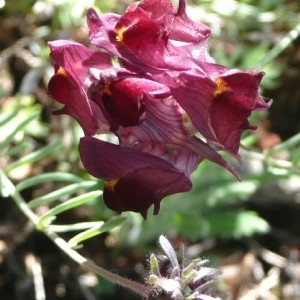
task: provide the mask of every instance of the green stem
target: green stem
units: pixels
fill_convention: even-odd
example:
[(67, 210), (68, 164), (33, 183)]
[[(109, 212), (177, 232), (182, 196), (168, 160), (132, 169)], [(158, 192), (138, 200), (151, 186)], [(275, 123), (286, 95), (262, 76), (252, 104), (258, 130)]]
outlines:
[(0, 170), (0, 182), (2, 186), (2, 193), (4, 197), (8, 197), (10, 196), (21, 210), (26, 217), (36, 226), (38, 223), (39, 219), (33, 211), (29, 208), (27, 204), (22, 197), (20, 193), (19, 193), (14, 185), (6, 175)]
[(270, 63), (279, 55), (296, 39), (297, 39), (300, 34), (300, 24), (299, 24), (294, 28), (278, 43), (273, 47), (270, 51), (261, 61), (256, 64), (255, 68), (256, 70), (260, 70)]
[[(81, 267), (98, 275), (107, 280), (117, 284), (134, 292), (147, 299), (150, 294), (150, 287), (147, 286), (120, 276), (105, 269), (96, 265), (96, 264), (89, 260), (88, 260), (73, 249), (70, 246), (65, 240), (60, 237), (54, 232), (50, 230), (47, 226), (42, 232), (48, 236), (54, 243), (74, 261), (80, 265)], [(0, 183), (3, 196), (12, 198), (23, 213), (35, 226), (37, 228), (39, 221), (39, 217), (30, 209), (25, 201), (14, 185), (6, 175), (0, 170)]]

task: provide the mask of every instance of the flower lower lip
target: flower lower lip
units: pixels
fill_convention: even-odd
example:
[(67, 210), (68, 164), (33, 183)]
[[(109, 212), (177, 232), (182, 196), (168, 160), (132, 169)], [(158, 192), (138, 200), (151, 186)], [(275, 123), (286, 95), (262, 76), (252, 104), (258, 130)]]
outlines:
[(103, 197), (106, 205), (119, 213), (127, 210), (139, 212), (145, 217), (150, 206), (154, 203), (154, 214), (158, 213), (161, 201), (165, 196), (176, 193), (190, 190), (192, 186), (190, 179), (166, 161), (160, 158), (147, 153), (142, 152), (132, 148), (122, 147), (105, 142), (92, 137), (84, 137), (80, 139), (79, 150), (82, 163), (89, 173), (98, 178), (105, 180), (105, 185)]

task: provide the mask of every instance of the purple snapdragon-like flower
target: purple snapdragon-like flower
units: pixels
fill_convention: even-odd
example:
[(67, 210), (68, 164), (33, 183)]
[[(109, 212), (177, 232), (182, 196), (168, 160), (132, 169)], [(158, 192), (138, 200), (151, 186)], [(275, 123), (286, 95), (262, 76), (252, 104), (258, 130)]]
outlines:
[[(253, 125), (249, 124), (248, 119), (252, 111), (269, 107), (259, 95), (258, 90), (263, 74), (250, 71), (230, 70), (214, 63), (207, 50), (207, 42), (210, 32), (209, 28), (188, 18), (185, 11), (185, 0), (180, 0), (176, 9), (169, 0), (143, 0), (130, 5), (123, 15), (108, 13), (99, 16), (93, 8), (87, 12), (87, 20), (90, 31), (90, 41), (99, 51), (68, 41), (50, 41), (51, 57), (56, 70), (49, 83), (49, 92), (54, 99), (65, 105), (54, 114), (66, 114), (75, 118), (83, 129), (85, 136), (80, 140), (79, 151), (82, 162), (87, 171), (94, 176), (104, 180), (104, 203), (119, 214), (125, 211), (139, 212), (145, 217), (150, 206), (154, 204), (154, 214), (158, 213), (161, 200), (166, 196), (191, 189), (190, 176), (202, 160), (208, 159), (224, 167), (238, 177), (231, 165), (225, 161), (217, 151), (223, 150), (237, 157), (242, 133), (247, 129), (255, 129)], [(118, 145), (111, 144), (93, 136), (108, 132), (118, 138)]]
[(255, 129), (256, 127), (249, 124), (248, 118), (254, 110), (267, 108), (268, 106), (263, 100), (258, 92), (259, 84), (264, 73), (244, 72), (236, 70), (219, 73), (217, 78), (212, 78), (187, 71), (179, 74), (175, 85), (171, 89), (174, 97), (190, 117), (192, 122), (197, 129), (206, 139), (209, 143), (218, 149), (224, 150), (233, 155), (237, 155), (239, 149), (241, 136), (246, 129)]
[(87, 136), (81, 139), (79, 146), (82, 162), (85, 168), (94, 176), (104, 180), (104, 190), (103, 194), (104, 200), (108, 207), (119, 213), (126, 211), (132, 211), (139, 212), (146, 218), (148, 208), (153, 204), (154, 206), (154, 214), (158, 213), (161, 199), (166, 196), (171, 194), (190, 190), (192, 186), (190, 179), (183, 173), (166, 160), (142, 151), (129, 147), (122, 147)]

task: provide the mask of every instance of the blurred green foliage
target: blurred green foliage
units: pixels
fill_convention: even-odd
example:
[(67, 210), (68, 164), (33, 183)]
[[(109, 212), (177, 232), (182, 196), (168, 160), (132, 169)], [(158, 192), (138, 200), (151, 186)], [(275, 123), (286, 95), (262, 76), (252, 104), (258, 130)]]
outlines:
[[(171, 196), (163, 202), (159, 216), (150, 216), (146, 222), (139, 215), (126, 212), (127, 222), (123, 224), (124, 218), (119, 218), (110, 226), (101, 228), (106, 221), (110, 223), (114, 215), (94, 193), (101, 188), (102, 184), (94, 180), (81, 169), (77, 151), (77, 143), (82, 130), (73, 122), (63, 123), (63, 117), (54, 117), (47, 115), (55, 106), (45, 92), (49, 78), (53, 72), (48, 56), (47, 41), (62, 38), (87, 42), (87, 31), (84, 14), (89, 6), (96, 6), (102, 12), (112, 11), (121, 13), (129, 2), (92, 0), (83, 2), (78, 0), (49, 0), (45, 1), (23, 1), (18, 7), (8, 0), (0, 12), (3, 19), (13, 15), (15, 23), (21, 15), (25, 15), (23, 27), (17, 29), (16, 39), (3, 46), (2, 53), (7, 60), (1, 59), (2, 70), (1, 77), (8, 75), (0, 85), (0, 90), (2, 97), (0, 120), (0, 151), (5, 160), (5, 165), (1, 170), (16, 183), (20, 190), (37, 185), (53, 182), (51, 186), (54, 190), (27, 200), (32, 208), (46, 203), (52, 209), (41, 227), (53, 225), (52, 229), (69, 231), (67, 227), (56, 227), (52, 223), (62, 207), (62, 203), (70, 203), (69, 209), (83, 205), (88, 205), (93, 208), (90, 217), (91, 227), (85, 224), (81, 226), (70, 224), (77, 230), (88, 230), (72, 240), (76, 244), (94, 235), (109, 231), (121, 244), (141, 247), (153, 241), (161, 234), (167, 234), (174, 237), (180, 236), (191, 241), (197, 241), (216, 236), (237, 238), (268, 230), (269, 225), (253, 211), (246, 210), (243, 203), (251, 194), (265, 182), (279, 178), (295, 175), (300, 162), (299, 148), (299, 138), (291, 145), (286, 143), (275, 153), (288, 152), (285, 165), (281, 166), (272, 150), (252, 156), (250, 151), (242, 150), (241, 155), (246, 162), (243, 167), (233, 162), (241, 173), (242, 181), (238, 181), (228, 172), (209, 162), (203, 162), (193, 176), (194, 189), (189, 193)], [(211, 54), (218, 63), (231, 67), (244, 69), (255, 68), (268, 54), (271, 49), (298, 24), (300, 9), (297, 1), (239, 0), (193, 1), (194, 17), (212, 28), (212, 35), (210, 44)], [(271, 63), (262, 68), (267, 73), (263, 83), (263, 88), (273, 89), (277, 86), (286, 62), (277, 56)], [(29, 58), (17, 92), (12, 93), (15, 77), (10, 71), (8, 60), (14, 56), (24, 59)], [(255, 147), (256, 136), (249, 133), (243, 142), (249, 147)], [(260, 164), (260, 171), (252, 174), (246, 166), (254, 162)], [(84, 192), (92, 193), (92, 198), (81, 198), (74, 206), (74, 197)], [(24, 166), (30, 168), (20, 177), (15, 177), (13, 171)], [(47, 179), (43, 163), (46, 158), (50, 172)], [(2, 194), (6, 195), (5, 182), (1, 182)], [(22, 38), (27, 38), (24, 44), (16, 44)], [(42, 121), (41, 112), (46, 113), (47, 117)], [(257, 121), (263, 119), (265, 115), (258, 115)], [(94, 227), (96, 220), (104, 223)], [(60, 181), (58, 185), (54, 181)]]

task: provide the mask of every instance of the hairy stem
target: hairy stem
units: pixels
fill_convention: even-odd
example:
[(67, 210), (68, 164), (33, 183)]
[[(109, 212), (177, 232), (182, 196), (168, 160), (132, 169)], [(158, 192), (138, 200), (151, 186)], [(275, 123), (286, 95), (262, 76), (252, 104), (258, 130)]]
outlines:
[(150, 291), (149, 287), (131, 280), (125, 278), (109, 271), (97, 265), (93, 262), (80, 255), (78, 252), (71, 248), (67, 242), (61, 238), (54, 232), (49, 231), (45, 234), (62, 250), (74, 261), (78, 263), (81, 267), (98, 275), (105, 279), (114, 283), (118, 284), (123, 287), (129, 289), (145, 298), (149, 296)]

